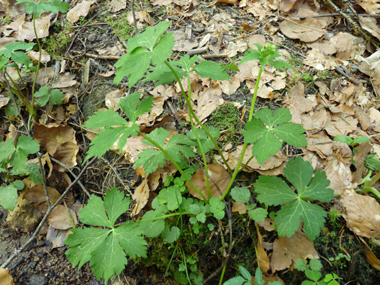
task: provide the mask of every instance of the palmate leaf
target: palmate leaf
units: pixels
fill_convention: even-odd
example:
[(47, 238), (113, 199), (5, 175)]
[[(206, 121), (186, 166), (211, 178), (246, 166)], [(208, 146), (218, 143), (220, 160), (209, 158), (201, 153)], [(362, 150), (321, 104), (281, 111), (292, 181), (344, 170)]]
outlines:
[[(181, 156), (183, 155), (188, 158), (195, 156), (193, 149), (186, 145), (194, 145), (194, 142), (187, 138), (186, 136), (179, 134), (173, 136), (165, 146), (166, 138), (169, 136), (170, 132), (162, 128), (158, 128), (146, 136), (154, 141), (161, 147), (168, 152), (169, 155), (179, 164), (184, 158)], [(138, 154), (138, 158), (134, 165), (134, 169), (143, 165), (146, 176), (153, 172), (159, 167), (163, 167), (165, 160), (169, 160), (162, 151), (149, 149), (145, 149), (140, 153)], [(152, 146), (156, 147), (154, 144), (147, 140), (144, 140), (143, 143)]]
[(51, 99), (52, 104), (57, 105), (61, 105), (62, 103), (62, 99), (64, 98), (64, 94), (58, 89), (49, 90), (49, 88), (48, 86), (44, 86), (40, 88), (39, 91), (34, 94), (34, 97), (38, 98), (37, 103), (41, 106), (45, 106)]
[(92, 141), (88, 152), (84, 162), (90, 158), (96, 156), (101, 156), (112, 147), (115, 142), (119, 139), (118, 145), (120, 153), (127, 142), (128, 137), (137, 135), (139, 131), (139, 127), (135, 122), (138, 116), (147, 112), (151, 109), (153, 97), (148, 97), (140, 102), (140, 93), (133, 93), (124, 98), (120, 99), (118, 106), (121, 107), (130, 120), (129, 122), (122, 118), (117, 112), (110, 110), (95, 112), (95, 115), (91, 116), (83, 126), (94, 130), (106, 127), (98, 132), (97, 136)]
[(223, 64), (216, 63), (211, 61), (203, 60), (200, 64), (196, 65), (193, 70), (200, 76), (205, 78), (209, 78), (215, 80), (228, 80), (231, 78), (230, 76), (225, 70), (222, 65)]
[(172, 48), (174, 47), (174, 37), (172, 33), (169, 33), (162, 36), (169, 26), (171, 22), (161, 22), (155, 27), (148, 27), (146, 31), (128, 40), (127, 47), (127, 53), (121, 57), (121, 59), (116, 62), (115, 67), (118, 68), (114, 81), (119, 84), (124, 77), (128, 76), (129, 84), (130, 89), (139, 79), (142, 78), (152, 62), (153, 65), (160, 65), (167, 59), (170, 57)]
[(127, 222), (115, 229), (114, 223), (120, 215), (128, 210), (130, 203), (130, 198), (124, 198), (124, 194), (115, 188), (107, 191), (103, 201), (98, 196), (92, 196), (79, 215), (82, 222), (92, 226), (102, 226), (108, 228), (87, 228), (89, 227), (71, 229), (73, 233), (63, 242), (70, 247), (65, 253), (73, 266), (78, 265), (79, 269), (84, 264), (90, 260), (90, 266), (92, 266), (97, 279), (104, 278), (106, 284), (113, 275), (121, 273), (128, 261), (126, 255), (133, 257), (146, 257), (146, 243), (143, 237), (141, 236), (142, 232), (134, 223)]
[(46, 1), (34, 2), (30, 0), (18, 0), (16, 4), (25, 4), (25, 9), (29, 14), (33, 14), (35, 18), (39, 18), (42, 13), (45, 12), (52, 12), (57, 14), (59, 12), (66, 13), (69, 7), (69, 4), (64, 1), (58, 0), (52, 0)]
[[(177, 79), (174, 74), (168, 66), (164, 63), (161, 64), (156, 66), (157, 67), (153, 67), (148, 71), (152, 71), (151, 72), (147, 74), (144, 80), (142, 80), (143, 82), (152, 81), (156, 81), (155, 86), (157, 86), (163, 84), (168, 84), (173, 82), (177, 80)], [(184, 76), (187, 76), (187, 73), (183, 70), (173, 65), (173, 61), (169, 63), (175, 71), (181, 80)]]
[(325, 173), (318, 170), (314, 175), (313, 169), (310, 163), (305, 161), (300, 157), (288, 162), (283, 174), (289, 182), (296, 188), (297, 193), (292, 190), (281, 178), (274, 176), (260, 176), (254, 187), (258, 195), (257, 200), (263, 204), (276, 206), (285, 204), (277, 214), (275, 222), (279, 236), (292, 236), (298, 228), (302, 217), (304, 231), (312, 242), (318, 236), (321, 229), (324, 225), (326, 213), (322, 207), (308, 202), (309, 201), (317, 200), (325, 202), (329, 202), (333, 196), (334, 193), (332, 189), (327, 188), (330, 182), (326, 177)]
[(11, 171), (12, 175), (17, 175), (26, 173), (25, 168), (26, 163), (28, 156), (28, 154), (32, 154), (36, 153), (39, 149), (39, 142), (35, 140), (28, 136), (21, 136), (18, 140), (16, 150), (12, 156), (9, 161), (12, 167)]
[(12, 211), (13, 211), (16, 205), (18, 196), (17, 191), (17, 190), (21, 190), (24, 188), (24, 184), (21, 180), (17, 180), (12, 183), (6, 186), (0, 186), (0, 205), (6, 209)]
[[(204, 152), (206, 153), (215, 147), (215, 146), (211, 139), (203, 129), (197, 129), (197, 133), (203, 148)], [(219, 138), (220, 136), (220, 131), (217, 127), (207, 126), (206, 128), (215, 140)], [(194, 130), (192, 130), (185, 135), (188, 137), (195, 142), (196, 142), (196, 137), (194, 133)], [(200, 149), (197, 143), (195, 143), (197, 153), (201, 153)]]
[(244, 135), (244, 142), (253, 144), (252, 153), (260, 164), (262, 164), (272, 155), (276, 154), (282, 146), (282, 142), (285, 142), (295, 147), (302, 147), (307, 145), (306, 137), (302, 134), (306, 131), (301, 125), (288, 122), (292, 117), (288, 108), (278, 109), (273, 113), (268, 107), (255, 112), (255, 118), (248, 122), (245, 127), (246, 131)]

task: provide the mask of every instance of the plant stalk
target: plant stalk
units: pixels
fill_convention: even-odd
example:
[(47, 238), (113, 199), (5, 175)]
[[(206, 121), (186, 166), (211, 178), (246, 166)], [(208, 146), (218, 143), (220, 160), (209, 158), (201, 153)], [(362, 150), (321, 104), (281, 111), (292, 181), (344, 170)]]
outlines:
[(141, 135), (147, 140), (153, 144), (154, 144), (154, 146), (161, 150), (164, 154), (173, 164), (180, 173), (185, 179), (188, 184), (201, 196), (206, 204), (208, 203), (208, 201), (200, 190), (196, 187), (190, 181), (184, 172), (179, 166), (176, 161), (172, 158), (168, 152), (153, 140), (144, 134), (142, 133), (138, 133)]
[[(237, 165), (230, 181), (223, 195), (220, 199), (221, 202), (229, 192), (238, 174), (242, 169), (240, 169), (245, 153), (247, 147), (247, 143), (245, 142)], [(261, 75), (265, 67), (261, 66), (256, 82), (254, 93), (250, 110), (249, 118), (248, 122), (252, 120), (256, 100), (258, 91), (259, 84), (261, 77)]]

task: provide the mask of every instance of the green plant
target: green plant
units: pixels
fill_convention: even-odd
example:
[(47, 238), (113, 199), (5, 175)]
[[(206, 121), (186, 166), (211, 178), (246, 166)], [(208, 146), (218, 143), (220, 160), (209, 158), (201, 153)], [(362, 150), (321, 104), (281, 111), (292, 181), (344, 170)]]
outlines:
[(64, 94), (58, 89), (55, 89), (51, 90), (48, 86), (44, 86), (39, 89), (39, 91), (35, 93), (34, 97), (38, 98), (37, 102), (35, 102), (41, 106), (45, 106), (49, 101), (53, 104), (57, 105), (61, 105), (62, 103), (62, 99), (64, 98)]
[(308, 73), (304, 73), (303, 75), (302, 73), (302, 79), (306, 82), (308, 83), (313, 82), (313, 75)]
[[(358, 192), (371, 193), (380, 200), (380, 192), (372, 186), (380, 179), (380, 160), (375, 157), (376, 153), (371, 153), (373, 154), (368, 155), (366, 159), (365, 158), (366, 165), (369, 170), (368, 174), (364, 177), (362, 181), (359, 185), (363, 185), (362, 189), (356, 191)], [(353, 139), (350, 136), (340, 135), (336, 137), (335, 136), (334, 141), (339, 141), (345, 143), (353, 148), (353, 152), (356, 153), (357, 151), (357, 145), (366, 142), (371, 142), (369, 139), (363, 136), (358, 136)], [(379, 171), (376, 175), (372, 177), (373, 171)], [(355, 165), (355, 161), (351, 158), (353, 165)]]
[(338, 279), (343, 279), (339, 277), (334, 273), (332, 274), (326, 274), (326, 276), (321, 280), (320, 280), (322, 276), (321, 272), (322, 266), (321, 262), (317, 259), (311, 259), (308, 265), (304, 260), (300, 259), (296, 261), (295, 266), (299, 271), (305, 272), (305, 275), (311, 280), (306, 280), (302, 282), (302, 285), (339, 285), (339, 283), (335, 280)]
[(337, 223), (340, 217), (341, 217), (341, 213), (336, 208), (332, 208), (328, 213), (329, 218), (331, 222), (333, 225), (337, 225), (339, 223)]
[(0, 23), (1, 22), (5, 24), (10, 24), (12, 21), (11, 17), (7, 16), (3, 17), (1, 17), (0, 19)]
[(345, 267), (346, 267), (346, 265), (345, 261), (350, 262), (351, 260), (352, 259), (348, 256), (342, 253), (339, 253), (338, 256), (334, 257), (330, 257), (329, 260), (329, 261), (333, 263), (334, 266), (338, 264), (341, 269)]
[(117, 19), (113, 19), (113, 17), (109, 16), (107, 18), (107, 22), (110, 27), (114, 29), (114, 32), (116, 36), (125, 41), (129, 39), (134, 29), (132, 26), (128, 24), (128, 18), (127, 13), (122, 13), (122, 15)]
[[(357, 144), (360, 144), (364, 142), (368, 142), (371, 143), (371, 141), (367, 138), (363, 136), (358, 136), (353, 139), (349, 136), (343, 135), (338, 135), (332, 140), (342, 142), (354, 148)], [(355, 150), (354, 154), (356, 152)]]
[(223, 283), (223, 285), (249, 285), (253, 284), (258, 285), (265, 285), (263, 284), (271, 285), (279, 285), (283, 284), (279, 281), (271, 282), (266, 283), (264, 279), (263, 280), (263, 275), (260, 267), (259, 265), (256, 269), (255, 276), (255, 280), (251, 282), (252, 278), (252, 277), (249, 271), (243, 267), (239, 265), (239, 269), (241, 276), (234, 277)]
[[(243, 168), (242, 163), (248, 144), (252, 144), (252, 156), (261, 164), (281, 149), (284, 143), (299, 147), (307, 145), (303, 126), (289, 122), (292, 118), (289, 109), (278, 109), (273, 113), (268, 107), (254, 113), (257, 93), (262, 72), (267, 64), (281, 70), (294, 67), (280, 60), (274, 60), (279, 56), (274, 45), (268, 44), (263, 47), (257, 43), (258, 50), (250, 50), (243, 57), (239, 64), (252, 60), (259, 60), (261, 66), (256, 83), (248, 120), (245, 128), (243, 148), (235, 169), (231, 169), (216, 141), (220, 132), (217, 128), (204, 126), (196, 116), (191, 106), (191, 87), (186, 94), (181, 82), (182, 77), (186, 78), (190, 87), (190, 74), (195, 71), (199, 76), (216, 80), (226, 80), (231, 78), (228, 72), (239, 70), (234, 64), (224, 65), (206, 60), (200, 61), (198, 56), (190, 57), (186, 55), (175, 61), (168, 62), (174, 43), (173, 33), (165, 33), (171, 23), (162, 21), (155, 27), (148, 27), (145, 32), (128, 39), (127, 52), (115, 65), (117, 67), (115, 83), (119, 84), (127, 76), (130, 89), (139, 81), (155, 81), (157, 85), (177, 82), (188, 107), (191, 129), (187, 134), (176, 134), (169, 137), (170, 132), (163, 128), (157, 128), (148, 134), (142, 133), (136, 122), (138, 117), (152, 109), (152, 97), (145, 98), (140, 101), (141, 93), (133, 93), (121, 99), (118, 105), (124, 113), (125, 117), (112, 110), (99, 111), (89, 118), (84, 127), (91, 129), (101, 129), (91, 143), (85, 161), (95, 156), (103, 156), (118, 139), (119, 150), (123, 148), (129, 137), (139, 135), (145, 138), (144, 143), (152, 148), (145, 148), (139, 155), (133, 167), (143, 166), (146, 175), (152, 173), (159, 167), (163, 167), (165, 162), (170, 161), (182, 176), (170, 187), (171, 179), (152, 202), (152, 210), (145, 213), (141, 220), (126, 223), (114, 229), (114, 221), (105, 222), (101, 225), (111, 228), (103, 231), (101, 243), (87, 234), (82, 229), (78, 229), (64, 242), (71, 247), (66, 253), (71, 263), (80, 267), (90, 259), (97, 278), (103, 277), (107, 281), (114, 273), (119, 274), (126, 262), (125, 253), (133, 257), (138, 254), (123, 246), (122, 241), (115, 236), (119, 228), (131, 230), (139, 229), (132, 234), (137, 240), (136, 233), (151, 238), (160, 236), (169, 243), (181, 239), (183, 217), (187, 215), (196, 235), (209, 216), (219, 220), (224, 218), (226, 205), (224, 201), (234, 184), (238, 174)], [(279, 205), (287, 203), (277, 214), (275, 223), (280, 236), (286, 235), (291, 236), (299, 227), (302, 215), (305, 233), (313, 240), (317, 236), (326, 215), (322, 207), (307, 202), (312, 200), (328, 202), (334, 193), (327, 187), (329, 183), (324, 172), (318, 171), (314, 174), (311, 165), (299, 157), (289, 161), (285, 170), (285, 176), (297, 189), (298, 195), (279, 177), (261, 176), (255, 184), (255, 189), (258, 194), (257, 200), (268, 205)], [(226, 167), (231, 179), (223, 190), (211, 179), (206, 154), (214, 151), (218, 152)], [(206, 190), (202, 191), (189, 180), (195, 169), (189, 165), (189, 160), (197, 155), (201, 156), (203, 166), (202, 171), (205, 175)], [(104, 202), (107, 212), (110, 207), (119, 214), (126, 211), (127, 203), (121, 204), (114, 199), (107, 198)], [(123, 257), (115, 257), (119, 252), (110, 253), (110, 262), (98, 258), (101, 251), (124, 247)], [(255, 205), (249, 205), (250, 216), (261, 220), (267, 216), (266, 210), (254, 209)], [(231, 192), (234, 198), (247, 202), (248, 189), (238, 188)], [(91, 199), (87, 206), (94, 213), (103, 209), (101, 199), (92, 199), (98, 201), (96, 211)], [(186, 198), (185, 181), (187, 189), (196, 192), (200, 199)], [(92, 225), (98, 225), (85, 214), (82, 222)], [(211, 195), (210, 184), (218, 188), (219, 196)], [(176, 220), (177, 226), (166, 227), (165, 220)], [(83, 236), (89, 236), (86, 240), (86, 253), (76, 253), (84, 247)], [(188, 259), (176, 244), (174, 251), (180, 250), (184, 265)], [(140, 246), (139, 256), (146, 256), (146, 246)], [(122, 194), (114, 194), (115, 190), (111, 190), (112, 196), (123, 198)], [(102, 220), (108, 217), (102, 212)], [(285, 220), (287, 214), (294, 216)], [(120, 264), (112, 261), (119, 258)]]
[[(25, 10), (33, 16), (33, 27), (37, 42), (39, 53), (38, 65), (34, 67), (33, 63), (25, 53), (25, 51), (30, 51), (36, 45), (33, 43), (17, 42), (6, 44), (0, 52), (0, 71), (1, 71), (10, 95), (13, 100), (12, 105), (7, 106), (7, 111), (8, 115), (19, 115), (21, 118), (29, 136), (20, 136), (16, 141), (12, 138), (4, 142), (0, 142), (0, 172), (5, 173), (4, 180), (8, 185), (0, 187), (0, 204), (5, 208), (9, 210), (14, 210), (17, 200), (17, 191), (23, 189), (24, 183), (20, 180), (18, 176), (24, 176), (28, 175), (35, 184), (43, 184), (43, 169), (41, 161), (41, 157), (39, 153), (39, 143), (31, 138), (30, 133), (30, 125), (25, 122), (21, 115), (17, 104), (21, 102), (24, 104), (31, 117), (36, 117), (35, 98), (39, 98), (37, 102), (40, 105), (45, 105), (50, 99), (52, 103), (61, 103), (61, 99), (64, 95), (58, 90), (53, 90), (49, 92), (48, 87), (42, 87), (39, 92), (35, 92), (36, 85), (41, 59), (41, 46), (38, 37), (35, 24), (35, 18), (40, 16), (43, 12), (66, 12), (69, 5), (58, 0), (52, 0), (36, 3), (29, 0), (22, 0), (15, 4), (25, 4)], [(32, 87), (32, 94), (29, 93), (29, 88), (23, 79), (24, 73), (35, 71), (35, 76)], [(32, 163), (27, 164), (28, 156), (35, 153), (39, 159), (39, 165)], [(12, 78), (8, 72), (7, 68), (13, 68), (17, 71), (18, 78)], [(33, 99), (29, 103), (29, 94)], [(26, 90), (26, 94), (23, 93), (22, 89)], [(17, 96), (18, 100), (14, 97), (14, 93)], [(23, 89), (18, 85), (23, 85)]]
[[(1, 151), (0, 156), (0, 172), (5, 173), (5, 182), (13, 181), (6, 186), (0, 186), (0, 204), (6, 209), (11, 211), (15, 208), (18, 196), (16, 191), (24, 189), (24, 183), (19, 179), (14, 180), (13, 177), (20, 175), (29, 175), (32, 181), (37, 184), (42, 184), (41, 178), (38, 165), (33, 163), (26, 164), (28, 155), (36, 153), (39, 149), (39, 143), (28, 136), (22, 136), (18, 138), (16, 148), (14, 143), (14, 139), (9, 139), (5, 142), (1, 141), (0, 146)], [(9, 163), (10, 167), (6, 167)]]
[[(4, 49), (0, 51), (0, 71), (4, 73), (4, 77), (8, 86), (9, 92), (16, 95), (26, 107), (31, 117), (36, 117), (36, 110), (34, 104), (34, 98), (37, 79), (41, 61), (41, 51), (42, 51), (35, 24), (35, 18), (40, 16), (43, 12), (52, 12), (56, 13), (61, 12), (66, 12), (69, 6), (67, 3), (57, 0), (44, 1), (37, 3), (30, 0), (24, 0), (20, 1), (17, 1), (16, 5), (21, 4), (25, 4), (25, 8), (26, 12), (32, 14), (33, 18), (33, 27), (39, 51), (39, 57), (36, 68), (30, 58), (23, 51), (29, 51), (34, 47), (34, 43), (17, 42), (6, 44)], [(23, 80), (22, 75), (23, 72), (30, 72), (35, 70), (35, 76), (32, 88), (32, 101), (29, 103), (29, 89)], [(26, 95), (6, 70), (10, 67), (15, 68), (17, 72), (20, 81), (27, 91)], [(12, 84), (12, 87), (8, 82), (9, 80)]]

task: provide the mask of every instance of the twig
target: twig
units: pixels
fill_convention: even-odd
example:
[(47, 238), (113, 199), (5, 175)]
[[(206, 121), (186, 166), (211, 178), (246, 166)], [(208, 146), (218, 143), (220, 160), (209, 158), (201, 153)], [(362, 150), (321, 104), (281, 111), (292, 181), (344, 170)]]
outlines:
[(188, 55), (191, 56), (195, 54), (199, 54), (204, 53), (208, 51), (208, 47), (206, 46), (207, 47), (203, 47), (198, 49), (194, 49), (187, 52)]
[(202, 56), (204, 59), (222, 58), (228, 57), (228, 55), (226, 54), (207, 54)]
[(100, 59), (105, 59), (118, 60), (122, 57), (120, 56), (106, 56), (93, 54), (87, 53), (81, 54), (83, 53), (75, 50), (71, 50), (71, 52), (75, 54), (79, 54), (83, 56), (86, 56), (91, 58)]
[(121, 183), (131, 196), (133, 195), (131, 191), (130, 190), (129, 186), (125, 185), (123, 181), (119, 176), (119, 175), (116, 170), (111, 164), (108, 160), (102, 157), (98, 157), (108, 164), (108, 166), (112, 169), (120, 183)]
[[(72, 172), (70, 168), (60, 161), (56, 159), (55, 159), (52, 157), (50, 157), (50, 159), (63, 167), (69, 171), (70, 173), (74, 178), (74, 180), (77, 176)], [(80, 186), (85, 194), (89, 197), (91, 197), (91, 195), (80, 181), (78, 181), (79, 186)]]
[(86, 164), (80, 173), (75, 179), (65, 190), (56, 202), (52, 205), (50, 209), (48, 209), (40, 223), (30, 239), (21, 247), (17, 250), (3, 263), (1, 267), (6, 268), (14, 258), (20, 254), (37, 236), (40, 230), (47, 219), (52, 210), (61, 202), (68, 192), (77, 182), (85, 172), (89, 166), (91, 164), (95, 161), (97, 157), (94, 157)]
[(351, 76), (346, 73), (341, 69), (337, 67), (335, 67), (335, 70), (340, 74), (344, 76), (354, 83), (354, 84), (358, 85), (361, 83), (355, 79)]

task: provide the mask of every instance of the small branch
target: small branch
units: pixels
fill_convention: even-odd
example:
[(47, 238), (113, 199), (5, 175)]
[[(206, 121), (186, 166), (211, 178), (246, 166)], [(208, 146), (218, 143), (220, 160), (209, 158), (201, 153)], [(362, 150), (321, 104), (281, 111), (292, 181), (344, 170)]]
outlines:
[(112, 170), (115, 174), (117, 179), (119, 182), (119, 184), (120, 182), (132, 197), (133, 193), (130, 190), (129, 186), (126, 186), (123, 181), (120, 177), (116, 170), (111, 164), (108, 160), (102, 157), (98, 157), (101, 159), (108, 164), (108, 165)]
[(1, 267), (6, 268), (14, 258), (20, 254), (29, 244), (33, 242), (33, 241), (37, 236), (40, 230), (47, 219), (52, 210), (61, 202), (68, 192), (77, 182), (85, 172), (89, 166), (91, 164), (95, 161), (96, 157), (93, 158), (93, 159), (86, 164), (80, 173), (76, 178), (66, 189), (62, 194), (60, 197), (51, 207), (45, 214), (43, 218), (31, 237), (22, 247), (17, 250), (3, 263)]
[[(50, 157), (50, 159), (63, 167), (70, 172), (70, 173), (74, 178), (75, 179), (78, 177), (72, 172), (70, 168), (60, 161), (56, 159), (55, 159), (52, 157)], [(80, 181), (78, 181), (79, 186), (80, 186), (85, 194), (86, 194), (90, 199), (91, 195)]]
[(344, 76), (348, 79), (353, 83), (357, 85), (358, 85), (361, 83), (355, 79), (351, 76), (346, 73), (341, 69), (337, 67), (335, 67), (335, 70), (340, 74)]

